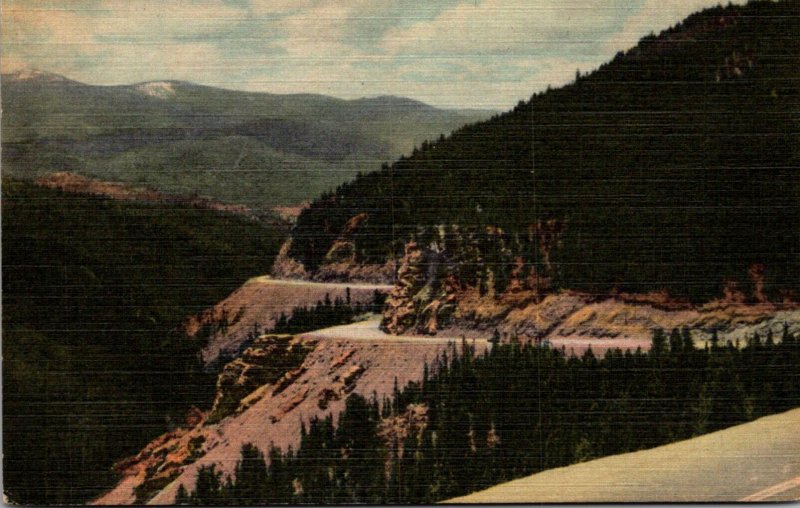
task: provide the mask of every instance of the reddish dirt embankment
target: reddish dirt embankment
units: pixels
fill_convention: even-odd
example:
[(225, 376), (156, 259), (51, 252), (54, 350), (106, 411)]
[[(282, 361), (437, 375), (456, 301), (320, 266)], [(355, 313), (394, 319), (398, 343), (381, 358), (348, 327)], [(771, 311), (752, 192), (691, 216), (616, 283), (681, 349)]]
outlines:
[(126, 183), (104, 181), (83, 176), (68, 172), (58, 172), (39, 177), (35, 180), (36, 184), (44, 187), (62, 190), (66, 192), (88, 194), (120, 200), (179, 204), (192, 206), (196, 208), (212, 210), (249, 216), (254, 213), (248, 206), (222, 203), (211, 199), (198, 196), (186, 196), (165, 193), (144, 187), (136, 186)]
[[(149, 504), (171, 504), (180, 485), (193, 489), (200, 466), (215, 464), (226, 476), (233, 472), (243, 444), (251, 442), (266, 452), (272, 444), (284, 449), (299, 446), (301, 422), (307, 422), (314, 416), (337, 415), (343, 410), (347, 395), (357, 393), (365, 397), (391, 395), (396, 382), (400, 386), (422, 378), (425, 361), (432, 362), (438, 354), (450, 347), (447, 340), (388, 336), (377, 331), (377, 321), (372, 321), (369, 327), (375, 338), (366, 337), (362, 331), (357, 339), (318, 337), (313, 334), (298, 336), (290, 342), (310, 349), (300, 367), (293, 369), (276, 382), (263, 385), (242, 398), (238, 408), (217, 423), (208, 423), (205, 416), (187, 427), (156, 439), (138, 455), (119, 464), (118, 469), (123, 475), (121, 482), (109, 492), (95, 500), (92, 504), (131, 504), (136, 502), (136, 491), (146, 484)], [(487, 346), (486, 341), (474, 341), (476, 353), (481, 354)], [(347, 337), (347, 331), (337, 326), (332, 336)]]
[(332, 301), (337, 297), (344, 300), (349, 289), (352, 303), (368, 303), (372, 301), (375, 291), (387, 293), (392, 287), (384, 285), (360, 284), (318, 283), (299, 280), (279, 280), (264, 276), (251, 279), (221, 302), (202, 313), (189, 319), (185, 325), (186, 332), (191, 336), (198, 334), (204, 326), (208, 325), (211, 329), (211, 336), (207, 345), (201, 352), (203, 361), (207, 365), (215, 361), (220, 355), (227, 356), (235, 355), (249, 336), (271, 329), (282, 313), (288, 316), (295, 307), (315, 305), (319, 301), (323, 301), (327, 294)]
[(626, 348), (649, 347), (654, 329), (661, 328), (668, 332), (675, 328), (689, 328), (697, 345), (702, 348), (716, 330), (722, 344), (729, 340), (743, 344), (757, 332), (763, 340), (771, 330), (776, 340), (781, 337), (784, 325), (793, 333), (800, 332), (800, 304), (791, 303), (781, 304), (753, 304), (717, 301), (701, 305), (665, 305), (660, 302), (626, 295), (600, 297), (568, 291), (547, 295), (540, 300), (529, 299), (518, 302), (506, 298), (496, 299), (480, 296), (477, 290), (470, 290), (460, 294), (450, 324), (439, 329), (436, 334), (476, 336), (484, 336), (496, 329), (504, 336), (517, 336), (523, 341), (548, 341), (557, 347), (564, 346), (568, 353), (573, 347), (576, 353), (590, 345), (597, 352), (612, 347)]

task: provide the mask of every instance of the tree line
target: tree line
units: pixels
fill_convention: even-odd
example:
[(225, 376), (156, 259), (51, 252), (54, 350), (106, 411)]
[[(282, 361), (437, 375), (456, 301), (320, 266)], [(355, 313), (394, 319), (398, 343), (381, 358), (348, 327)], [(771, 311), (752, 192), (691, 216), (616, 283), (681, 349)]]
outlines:
[(364, 314), (381, 312), (387, 296), (376, 289), (373, 293), (371, 301), (362, 303), (352, 301), (351, 290), (347, 287), (345, 298), (337, 297), (331, 301), (330, 293), (326, 293), (324, 299), (311, 306), (300, 306), (293, 308), (289, 316), (282, 312), (276, 321), (271, 333), (290, 334), (295, 334), (350, 323), (359, 316)]

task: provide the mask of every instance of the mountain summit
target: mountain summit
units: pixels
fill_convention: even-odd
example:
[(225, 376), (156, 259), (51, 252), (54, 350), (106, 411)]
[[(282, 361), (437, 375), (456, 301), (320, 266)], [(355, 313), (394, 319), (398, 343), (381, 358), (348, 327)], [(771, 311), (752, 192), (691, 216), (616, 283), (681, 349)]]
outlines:
[(61, 75), (44, 71), (30, 67), (23, 67), (14, 71), (3, 74), (3, 81), (10, 82), (21, 82), (34, 80), (46, 82), (66, 82), (71, 80)]

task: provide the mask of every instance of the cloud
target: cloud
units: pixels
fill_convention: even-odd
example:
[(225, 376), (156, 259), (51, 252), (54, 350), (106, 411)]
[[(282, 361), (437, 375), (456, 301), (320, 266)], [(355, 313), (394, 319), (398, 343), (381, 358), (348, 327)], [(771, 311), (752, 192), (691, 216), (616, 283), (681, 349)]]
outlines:
[[(632, 16), (627, 19), (622, 30), (610, 37), (607, 41), (605, 46), (610, 51), (624, 50), (635, 46), (641, 38), (652, 32), (657, 33), (672, 26), (681, 21), (692, 13), (715, 5), (714, 1), (704, 0), (649, 0)], [(737, 4), (746, 3), (746, 0), (740, 0), (731, 2)]]
[(408, 54), (433, 56), (454, 55), (472, 56), (477, 55), (513, 54), (526, 55), (550, 53), (574, 53), (587, 50), (604, 38), (603, 34), (617, 27), (621, 27), (624, 19), (635, 11), (640, 1), (606, 0), (485, 0), (479, 3), (463, 3), (444, 12), (435, 19), (418, 23), (407, 29), (390, 30), (383, 39), (383, 47), (392, 54)]
[[(506, 108), (549, 85), (559, 85), (574, 79), (576, 67), (587, 71), (608, 59), (604, 44), (608, 35), (622, 30), (625, 20), (636, 12), (645, 0), (485, 0), (481, 2), (463, 2), (444, 10), (432, 19), (422, 19), (408, 26), (394, 27), (386, 31), (380, 42), (381, 51), (394, 58), (400, 68), (405, 66), (417, 69), (414, 74), (407, 73), (409, 81), (422, 96), (434, 103), (451, 105), (470, 103), (477, 107)], [(453, 91), (448, 97), (447, 86)]]
[(429, 0), (423, 3), (416, 0), (3, 0), (2, 63), (4, 70), (29, 65), (95, 84), (118, 84), (150, 80), (181, 79), (230, 88), (279, 93), (323, 93), (347, 98), (384, 94), (408, 96), (441, 106), (507, 108), (547, 86), (561, 84), (573, 79), (576, 67), (586, 72), (611, 58), (616, 51), (632, 46), (642, 36), (668, 27), (695, 10), (714, 4), (716, 0)]
[(134, 80), (144, 75), (180, 73), (185, 78), (191, 77), (190, 67), (196, 69), (215, 61), (224, 61), (223, 56), (205, 39), (229, 29), (243, 20), (244, 12), (221, 1), (208, 1), (194, 4), (185, 2), (146, 0), (127, 2), (116, 0), (86, 1), (79, 0), (60, 5), (44, 0), (28, 0), (24, 2), (8, 1), (3, 10), (3, 50), (14, 60), (84, 80), (104, 83)]

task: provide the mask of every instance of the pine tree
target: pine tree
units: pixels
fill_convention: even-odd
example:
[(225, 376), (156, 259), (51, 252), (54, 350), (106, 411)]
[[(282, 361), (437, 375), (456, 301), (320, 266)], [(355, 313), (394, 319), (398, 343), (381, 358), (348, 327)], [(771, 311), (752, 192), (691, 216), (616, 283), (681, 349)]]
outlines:
[(259, 500), (263, 498), (263, 486), (266, 480), (267, 474), (267, 466), (263, 455), (256, 447), (249, 443), (243, 445), (241, 452), (241, 458), (236, 467), (236, 481), (232, 492), (235, 504), (244, 505), (251, 505), (258, 504)]
[(190, 504), (189, 496), (185, 487), (182, 483), (178, 489), (176, 494), (175, 503), (176, 505), (185, 506)]
[(694, 340), (692, 339), (690, 330), (686, 326), (682, 330), (683, 345), (682, 348), (684, 352), (690, 352), (695, 350)]
[(220, 481), (221, 473), (216, 470), (216, 463), (209, 466), (204, 466), (199, 469), (195, 490), (191, 498), (192, 504), (207, 505), (213, 505), (218, 504), (221, 499), (220, 493), (221, 483)]
[(710, 340), (711, 348), (712, 351), (718, 350), (719, 346), (719, 341), (718, 332), (715, 328), (712, 332), (712, 336)]
[[(673, 343), (682, 353), (665, 355), (667, 336), (654, 329), (652, 353), (611, 350), (600, 360), (589, 349), (582, 357), (566, 356), (560, 351), (513, 343), (502, 343), (476, 358), (465, 341), (460, 349), (454, 344), (440, 355), (422, 388), (413, 382), (402, 389), (398, 386), (379, 405), (377, 395), (369, 401), (358, 395), (348, 397), (336, 427), (330, 414), (323, 420), (312, 419), (307, 430), (301, 425), (301, 444), (297, 454), (290, 450), (283, 454), (273, 447), (266, 475), (259, 451), (244, 446), (234, 481), (221, 487), (213, 470), (202, 469), (192, 502), (252, 504), (256, 498), (244, 493), (260, 491), (259, 503), (429, 503), (464, 494), (469, 490), (585, 459), (652, 447), (733, 425), (800, 404), (800, 386), (793, 382), (800, 368), (800, 353), (779, 346), (763, 347), (761, 352), (714, 347), (705, 354), (690, 354), (691, 331), (683, 329)], [(410, 432), (392, 442), (395, 452), (402, 443), (404, 454), (393, 453), (378, 431), (381, 419), (396, 415), (413, 403), (427, 407), (425, 424), (419, 435)]]
[(656, 328), (653, 333), (651, 349), (651, 353), (656, 356), (663, 354), (667, 351), (667, 340), (662, 328)]
[(670, 334), (669, 343), (670, 352), (674, 354), (682, 351), (682, 347), (683, 341), (681, 334), (677, 328), (674, 328)]

